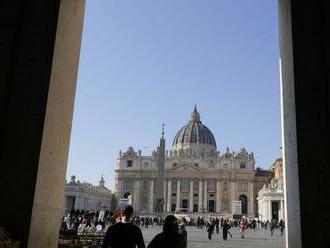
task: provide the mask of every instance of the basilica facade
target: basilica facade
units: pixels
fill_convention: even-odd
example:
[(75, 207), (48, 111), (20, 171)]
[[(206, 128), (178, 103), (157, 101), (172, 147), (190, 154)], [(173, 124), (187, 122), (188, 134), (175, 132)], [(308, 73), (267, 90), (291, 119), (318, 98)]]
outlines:
[[(131, 203), (137, 213), (179, 213), (183, 212), (192, 213), (215, 213), (223, 215), (229, 215), (240, 214), (251, 217), (256, 216), (257, 210), (256, 194), (265, 183), (269, 182), (273, 174), (269, 171), (255, 170), (255, 163), (254, 154), (242, 148), (237, 152), (230, 151), (228, 147), (222, 154), (218, 151), (215, 139), (211, 131), (202, 123), (199, 113), (195, 107), (187, 124), (180, 129), (175, 136), (170, 150), (165, 150), (165, 140), (163, 131), (159, 147), (149, 156), (142, 155), (140, 150), (136, 151), (130, 146), (126, 152), (120, 152), (117, 161), (115, 191), (119, 198), (130, 198)], [(234, 203), (240, 202), (240, 208), (234, 208)]]

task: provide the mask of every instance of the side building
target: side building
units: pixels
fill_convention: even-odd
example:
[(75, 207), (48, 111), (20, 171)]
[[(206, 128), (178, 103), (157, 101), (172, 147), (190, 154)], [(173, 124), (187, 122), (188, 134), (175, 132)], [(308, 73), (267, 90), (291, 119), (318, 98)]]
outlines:
[(86, 211), (90, 211), (111, 210), (115, 208), (115, 202), (114, 195), (111, 190), (105, 187), (105, 182), (103, 176), (102, 176), (98, 186), (96, 186), (86, 182), (81, 183), (79, 180), (77, 182), (75, 176), (71, 176), (71, 180), (65, 183), (64, 201), (63, 214), (65, 215), (72, 209), (77, 209)]
[(283, 163), (282, 158), (278, 158), (269, 169), (274, 172), (274, 176), (269, 184), (264, 184), (262, 188), (258, 193), (257, 202), (258, 200), (258, 215), (260, 219), (264, 221), (274, 219), (280, 220), (284, 220), (284, 200), (283, 177)]

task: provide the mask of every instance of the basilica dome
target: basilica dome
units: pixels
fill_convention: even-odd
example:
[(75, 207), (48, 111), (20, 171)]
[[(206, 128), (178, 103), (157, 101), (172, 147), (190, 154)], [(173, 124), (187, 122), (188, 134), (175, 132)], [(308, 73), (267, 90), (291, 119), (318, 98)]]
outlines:
[(216, 142), (212, 133), (200, 120), (200, 116), (197, 110), (196, 105), (191, 115), (191, 120), (183, 127), (178, 131), (174, 139), (172, 149), (175, 150), (185, 149), (202, 150), (211, 150), (216, 151)]

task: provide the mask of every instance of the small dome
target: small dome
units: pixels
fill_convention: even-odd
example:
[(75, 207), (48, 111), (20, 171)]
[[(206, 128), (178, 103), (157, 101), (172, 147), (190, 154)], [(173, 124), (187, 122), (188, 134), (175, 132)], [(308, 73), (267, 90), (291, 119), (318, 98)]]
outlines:
[(191, 148), (188, 146), (201, 145), (205, 145), (215, 151), (216, 149), (216, 142), (212, 133), (200, 120), (200, 116), (197, 110), (196, 105), (191, 115), (191, 120), (183, 127), (178, 131), (174, 139), (173, 144), (173, 149), (186, 148)]

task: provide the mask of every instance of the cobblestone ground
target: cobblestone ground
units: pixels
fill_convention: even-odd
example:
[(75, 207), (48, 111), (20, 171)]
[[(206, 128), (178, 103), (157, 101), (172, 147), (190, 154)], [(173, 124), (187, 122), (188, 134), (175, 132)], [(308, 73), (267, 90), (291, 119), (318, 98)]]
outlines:
[[(217, 248), (221, 247), (232, 248), (242, 248), (240, 247), (249, 248), (285, 248), (285, 239), (284, 235), (280, 236), (279, 230), (276, 229), (273, 236), (270, 235), (270, 230), (259, 229), (255, 231), (251, 230), (246, 230), (245, 240), (240, 238), (239, 230), (236, 228), (231, 228), (230, 231), (233, 237), (231, 238), (229, 237), (227, 241), (223, 240), (222, 237), (221, 228), (219, 234), (212, 235), (212, 239), (208, 241), (206, 229), (198, 229), (195, 227), (187, 227), (188, 239), (188, 248)], [(157, 227), (150, 227), (147, 229), (141, 227), (146, 245), (150, 242), (153, 237), (160, 232), (161, 232), (161, 228)]]

